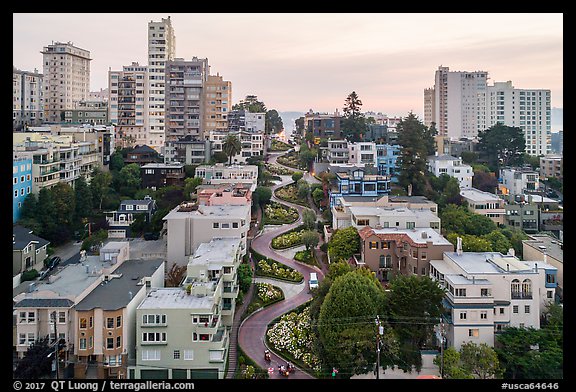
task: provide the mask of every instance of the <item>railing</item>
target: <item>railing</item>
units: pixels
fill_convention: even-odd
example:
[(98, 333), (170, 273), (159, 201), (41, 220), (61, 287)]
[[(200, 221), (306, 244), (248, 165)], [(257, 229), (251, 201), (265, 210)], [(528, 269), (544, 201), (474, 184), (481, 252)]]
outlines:
[(533, 299), (532, 292), (512, 292), (511, 294), (511, 298), (514, 299)]

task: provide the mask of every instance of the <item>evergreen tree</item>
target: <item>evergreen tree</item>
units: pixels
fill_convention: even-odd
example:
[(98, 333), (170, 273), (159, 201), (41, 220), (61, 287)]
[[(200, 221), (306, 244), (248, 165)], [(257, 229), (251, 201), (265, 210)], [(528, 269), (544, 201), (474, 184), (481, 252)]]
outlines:
[(398, 137), (398, 143), (401, 147), (400, 154), (397, 161), (400, 174), (398, 176), (399, 184), (406, 190), (410, 184), (412, 187), (412, 195), (424, 195), (426, 190), (429, 186), (426, 176), (430, 133), (425, 125), (411, 112), (408, 116), (402, 119), (397, 125)]
[(344, 118), (342, 122), (342, 132), (345, 138), (352, 142), (357, 142), (362, 140), (367, 130), (367, 125), (366, 120), (361, 111), (362, 102), (359, 98), (355, 91), (351, 92), (346, 99), (343, 110), (344, 114)]
[(76, 225), (81, 225), (84, 218), (88, 218), (92, 215), (93, 207), (93, 202), (92, 193), (83, 175), (76, 180), (75, 185), (74, 191), (75, 195), (75, 218), (74, 220)]
[(498, 173), (501, 166), (502, 167), (518, 165), (522, 164), (522, 157), (525, 150), (525, 142), (524, 133), (520, 127), (510, 127), (499, 122), (491, 127), (478, 133), (478, 150), (483, 158), (488, 164), (492, 171)]

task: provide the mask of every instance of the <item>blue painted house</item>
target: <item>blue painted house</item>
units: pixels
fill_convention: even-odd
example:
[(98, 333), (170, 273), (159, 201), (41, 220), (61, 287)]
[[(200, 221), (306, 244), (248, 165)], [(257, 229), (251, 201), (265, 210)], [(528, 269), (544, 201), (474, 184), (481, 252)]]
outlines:
[(397, 159), (400, 154), (400, 150), (401, 146), (397, 144), (376, 144), (377, 156), (377, 164), (378, 174), (389, 177), (392, 182), (398, 183), (398, 179), (396, 174), (397, 166)]
[(357, 168), (348, 173), (349, 172), (337, 172), (336, 174), (337, 188), (331, 191), (330, 198), (330, 207), (334, 206), (336, 198), (343, 196), (380, 196), (389, 194), (390, 190), (390, 177), (378, 174), (365, 174), (365, 170)]
[(32, 192), (32, 160), (27, 158), (14, 158), (13, 163), (13, 224), (20, 219), (21, 208), (25, 198)]

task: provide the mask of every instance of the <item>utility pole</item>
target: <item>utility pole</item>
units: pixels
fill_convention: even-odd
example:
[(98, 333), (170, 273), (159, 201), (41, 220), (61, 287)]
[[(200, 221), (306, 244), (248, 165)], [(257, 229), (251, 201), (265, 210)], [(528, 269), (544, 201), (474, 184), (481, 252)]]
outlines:
[(381, 343), (380, 340), (380, 336), (383, 335), (383, 327), (380, 322), (379, 317), (377, 314), (375, 322), (378, 329), (376, 337), (376, 341), (377, 343), (376, 347), (377, 351), (376, 350), (377, 355), (376, 372), (376, 379), (379, 379), (380, 365), (380, 347)]
[(53, 314), (54, 330), (54, 340), (55, 344), (54, 348), (55, 362), (56, 378), (58, 381), (59, 377), (59, 341), (57, 333), (57, 314), (55, 310), (52, 314)]

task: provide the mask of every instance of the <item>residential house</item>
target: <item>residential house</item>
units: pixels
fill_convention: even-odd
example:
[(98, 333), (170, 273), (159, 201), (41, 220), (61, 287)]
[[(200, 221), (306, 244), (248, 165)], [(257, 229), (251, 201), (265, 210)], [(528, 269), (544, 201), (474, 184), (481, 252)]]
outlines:
[[(33, 269), (38, 271), (42, 270), (44, 266), (43, 263), (47, 256), (47, 247), (50, 242), (34, 234), (33, 231), (25, 227), (18, 225), (13, 225), (13, 277), (15, 277), (23, 272)], [(19, 279), (17, 283), (19, 285)]]
[(386, 176), (369, 174), (365, 174), (365, 170), (359, 169), (355, 169), (351, 173), (345, 172), (336, 172), (336, 188), (331, 190), (330, 195), (330, 207), (334, 206), (335, 199), (341, 196), (381, 196), (390, 193), (390, 178)]
[(150, 223), (153, 215), (157, 209), (156, 201), (149, 196), (145, 196), (143, 200), (123, 200), (120, 204), (119, 209), (115, 211), (106, 212), (106, 218), (108, 225), (108, 234), (110, 238), (127, 238), (131, 237), (131, 225), (135, 220), (137, 215), (143, 214), (145, 223)]
[(196, 165), (208, 163), (212, 155), (211, 141), (207, 140), (194, 140), (190, 134), (176, 141), (166, 141), (165, 148), (164, 162), (167, 163), (177, 162), (186, 165)]
[(445, 252), (454, 250), (454, 245), (432, 228), (418, 228), (410, 229), (393, 227), (377, 229), (367, 226), (359, 230), (360, 240), (360, 255), (354, 256), (352, 263), (357, 266), (365, 266), (375, 273), (377, 278), (383, 282), (388, 282), (396, 274), (427, 276), (429, 272), (429, 262), (440, 257)]
[(124, 160), (125, 164), (137, 163), (142, 166), (149, 163), (158, 163), (162, 161), (161, 157), (157, 151), (147, 145), (137, 145), (132, 149), (128, 151)]
[(461, 189), (460, 194), (463, 199), (467, 204), (468, 210), (475, 213), (489, 217), (495, 224), (504, 224), (504, 217), (506, 213), (504, 206), (505, 206), (505, 201), (496, 195), (488, 192), (481, 191), (475, 188), (468, 188), (466, 189)]
[(174, 185), (180, 186), (184, 186), (185, 173), (184, 164), (176, 162), (169, 163), (150, 163), (142, 165), (140, 169), (142, 181), (142, 188), (151, 188), (155, 190), (162, 187)]
[(238, 183), (240, 184), (221, 184), (199, 185), (196, 189), (197, 200), (200, 205), (252, 205), (252, 192), (248, 184)]
[(467, 189), (472, 188), (472, 181), (474, 174), (472, 167), (466, 164), (463, 164), (461, 158), (457, 158), (449, 155), (438, 155), (436, 156), (429, 156), (427, 159), (428, 170), (437, 177), (439, 177), (443, 174), (447, 174), (449, 176), (457, 179), (460, 189)]
[(169, 264), (175, 263), (181, 265), (186, 265), (190, 256), (194, 254), (201, 244), (217, 237), (238, 237), (242, 239), (241, 244), (242, 255), (246, 254), (247, 248), (247, 234), (249, 230), (251, 218), (251, 205), (247, 204), (241, 205), (201, 205), (197, 203), (184, 202), (170, 211), (163, 219), (166, 223), (167, 231), (167, 259)]
[(161, 259), (133, 259), (124, 261), (113, 273), (103, 273), (98, 286), (74, 306), (73, 328), (75, 333), (73, 356), (74, 368), (74, 379), (84, 379), (95, 368), (95, 378), (101, 379), (112, 378), (127, 378), (127, 368), (129, 361), (134, 361), (136, 354), (136, 309), (151, 288), (164, 286), (165, 261)]
[(254, 165), (235, 165), (227, 166), (222, 163), (218, 163), (212, 166), (206, 165), (202, 165), (195, 168), (195, 177), (201, 177), (203, 180), (203, 184), (241, 183), (246, 183), (251, 185), (251, 190), (254, 191), (257, 185), (258, 175), (258, 166)]
[(500, 169), (500, 173), (499, 179), (501, 182), (499, 185), (499, 192), (506, 196), (509, 195), (517, 195), (527, 193), (531, 193), (539, 190), (540, 186), (539, 177), (541, 175), (530, 167), (514, 168), (505, 167), (505, 168)]
[[(561, 301), (563, 298), (563, 241), (560, 241), (550, 235), (542, 234), (531, 234), (527, 240), (522, 240), (522, 255), (525, 260), (533, 260), (542, 261), (553, 266), (557, 269), (557, 298)], [(554, 283), (552, 280), (547, 283)]]
[(230, 340), (229, 333), (235, 310), (235, 303), (238, 293), (237, 270), (242, 258), (241, 238), (214, 238), (210, 242), (202, 243), (190, 258), (187, 267), (187, 275), (181, 287), (152, 289), (138, 307), (136, 322), (137, 351), (136, 366), (128, 370), (130, 379), (152, 378), (175, 379), (222, 379), (225, 375)]
[(462, 252), (460, 238), (456, 251), (444, 252), (442, 259), (435, 259), (430, 262), (430, 277), (434, 279), (447, 290), (444, 299), (445, 312), (443, 316), (443, 321), (447, 346), (459, 350), (464, 343), (472, 342), (478, 344), (485, 343), (493, 348), (496, 335), (508, 327), (540, 329), (540, 318), (547, 305), (554, 301), (557, 269), (552, 265), (539, 261), (521, 261), (511, 253), (504, 255), (498, 252)]
[(32, 159), (23, 157), (21, 158), (13, 158), (13, 223), (19, 220), (23, 203), (25, 199), (32, 191)]

